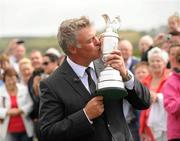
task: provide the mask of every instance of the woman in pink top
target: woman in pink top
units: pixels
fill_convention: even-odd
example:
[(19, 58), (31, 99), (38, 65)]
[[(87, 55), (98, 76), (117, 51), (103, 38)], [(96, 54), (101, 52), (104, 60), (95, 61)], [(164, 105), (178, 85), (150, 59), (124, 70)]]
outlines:
[(173, 70), (172, 74), (168, 79), (165, 84), (163, 88), (164, 98), (164, 105), (168, 115), (167, 120), (167, 131), (168, 141), (178, 141), (180, 140), (180, 45), (176, 45), (179, 46), (179, 48), (175, 56), (176, 60), (176, 66)]

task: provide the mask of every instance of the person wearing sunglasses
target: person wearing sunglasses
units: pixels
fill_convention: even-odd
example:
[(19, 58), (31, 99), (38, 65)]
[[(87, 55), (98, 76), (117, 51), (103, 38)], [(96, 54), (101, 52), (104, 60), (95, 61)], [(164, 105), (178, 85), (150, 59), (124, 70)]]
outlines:
[(44, 70), (44, 74), (48, 76), (59, 66), (58, 58), (59, 57), (54, 54), (52, 54), (48, 53), (50, 54), (45, 54), (43, 57), (43, 61), (42, 65)]

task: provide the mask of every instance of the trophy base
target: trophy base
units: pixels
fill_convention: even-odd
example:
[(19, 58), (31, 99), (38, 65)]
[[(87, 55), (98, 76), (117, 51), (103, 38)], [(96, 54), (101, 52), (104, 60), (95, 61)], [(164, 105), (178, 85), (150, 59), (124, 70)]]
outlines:
[(107, 88), (102, 88), (97, 90), (96, 93), (96, 95), (100, 95), (104, 97), (105, 99), (109, 99), (114, 100), (125, 98), (123, 97), (127, 96), (128, 93), (127, 93), (126, 89), (117, 87), (105, 87)]

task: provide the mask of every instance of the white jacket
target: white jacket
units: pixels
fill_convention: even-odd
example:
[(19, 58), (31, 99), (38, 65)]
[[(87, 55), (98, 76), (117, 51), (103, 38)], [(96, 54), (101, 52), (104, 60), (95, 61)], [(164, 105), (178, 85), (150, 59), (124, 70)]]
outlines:
[[(31, 112), (33, 104), (32, 100), (28, 92), (28, 91), (27, 87), (26, 87), (21, 84), (17, 84), (17, 90), (18, 88), (17, 96), (17, 100), (18, 108), (20, 108), (23, 112), (23, 114), (21, 114), (22, 119), (24, 123), (24, 124), (28, 137), (32, 137), (34, 132), (33, 131), (33, 124), (31, 120), (28, 116), (29, 113)], [(11, 107), (11, 102), (9, 94), (8, 95), (7, 90), (5, 86), (6, 85), (4, 85), (0, 87), (0, 119), (3, 119), (3, 121), (0, 125), (0, 135), (2, 138), (6, 138), (7, 134), (8, 126), (10, 118), (11, 117), (7, 116), (7, 112)]]

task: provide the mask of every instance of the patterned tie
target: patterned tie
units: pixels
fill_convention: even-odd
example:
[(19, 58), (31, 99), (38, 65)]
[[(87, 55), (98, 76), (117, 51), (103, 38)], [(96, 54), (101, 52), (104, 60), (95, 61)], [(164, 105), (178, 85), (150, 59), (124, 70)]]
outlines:
[(92, 68), (89, 67), (85, 70), (88, 76), (88, 81), (89, 87), (91, 94), (94, 94), (96, 89), (96, 85), (94, 81), (91, 76), (90, 69)]

